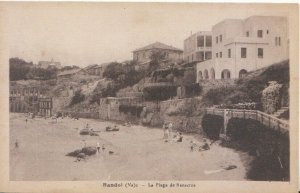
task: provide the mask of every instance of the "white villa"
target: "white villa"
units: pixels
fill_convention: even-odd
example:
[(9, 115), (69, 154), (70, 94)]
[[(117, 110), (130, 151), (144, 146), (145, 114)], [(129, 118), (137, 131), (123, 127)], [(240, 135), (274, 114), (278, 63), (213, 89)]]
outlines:
[[(211, 34), (212, 36), (212, 47), (211, 49), (212, 55), (211, 59), (204, 60), (197, 63), (197, 82), (203, 79), (233, 79), (241, 77), (249, 71), (255, 70), (272, 64), (287, 59), (289, 55), (288, 46), (288, 41), (287, 20), (285, 17), (273, 16), (252, 16), (244, 20), (238, 19), (227, 19), (213, 26)], [(190, 60), (191, 49), (189, 50), (185, 49), (184, 56)], [(205, 43), (198, 44), (203, 46), (203, 48), (195, 48), (194, 50), (199, 51), (204, 50), (204, 54), (207, 48), (204, 47)], [(209, 31), (204, 34), (209, 35)], [(187, 44), (184, 48), (188, 48)], [(186, 44), (189, 41), (185, 41)]]

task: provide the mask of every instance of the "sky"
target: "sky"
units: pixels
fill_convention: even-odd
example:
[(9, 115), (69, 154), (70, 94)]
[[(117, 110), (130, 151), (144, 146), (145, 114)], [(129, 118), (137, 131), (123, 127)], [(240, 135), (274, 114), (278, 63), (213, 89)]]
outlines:
[(253, 15), (273, 15), (288, 16), (288, 9), (281, 5), (267, 5), (263, 4), (252, 7), (247, 4), (205, 4), (179, 3), (175, 4), (167, 3), (67, 3), (15, 3), (7, 8), (8, 14), (10, 57), (18, 57), (36, 63), (41, 60), (49, 60), (53, 59), (62, 63), (62, 65), (76, 65), (83, 67), (92, 64), (98, 64), (115, 61), (122, 61), (132, 59), (132, 51), (157, 41), (183, 49), (183, 41), (192, 33), (199, 31), (210, 31), (213, 25), (227, 18), (232, 18), (243, 19)]

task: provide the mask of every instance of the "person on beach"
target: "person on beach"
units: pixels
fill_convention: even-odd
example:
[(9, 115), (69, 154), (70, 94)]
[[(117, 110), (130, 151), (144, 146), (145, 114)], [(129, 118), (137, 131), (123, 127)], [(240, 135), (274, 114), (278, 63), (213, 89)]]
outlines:
[(171, 121), (168, 125), (169, 134), (172, 134), (173, 132), (173, 125)]
[(210, 148), (210, 147), (205, 139), (203, 141), (204, 143), (205, 144), (199, 147), (199, 151), (203, 151), (211, 149)]
[(104, 154), (105, 149), (105, 145), (103, 143), (102, 147), (102, 151)]
[(170, 131), (169, 126), (166, 126), (166, 132), (167, 140), (170, 136)]
[(179, 134), (178, 132), (177, 141), (175, 142), (182, 142), (183, 138), (181, 131)]
[(169, 142), (168, 141), (170, 135), (168, 127), (169, 126), (165, 123), (163, 127), (164, 127), (164, 138), (165, 142)]
[(97, 142), (97, 146), (96, 144), (98, 155), (100, 152), (100, 144), (101, 143)]
[(197, 145), (195, 142), (191, 141), (190, 144), (191, 144), (190, 148), (191, 152), (195, 149), (193, 148), (198, 146)]
[(179, 134), (180, 136), (179, 132), (175, 132), (177, 133), (174, 135), (172, 140), (176, 142), (177, 142), (178, 138), (179, 140)]
[(86, 147), (86, 141), (84, 140), (82, 140), (83, 148)]
[(15, 142), (15, 148), (17, 149), (19, 147), (19, 143), (17, 139)]
[(89, 129), (90, 128), (88, 122), (86, 125), (86, 129)]
[(163, 125), (163, 133), (164, 131), (163, 139), (167, 139), (168, 138), (167, 133), (167, 126), (165, 122)]

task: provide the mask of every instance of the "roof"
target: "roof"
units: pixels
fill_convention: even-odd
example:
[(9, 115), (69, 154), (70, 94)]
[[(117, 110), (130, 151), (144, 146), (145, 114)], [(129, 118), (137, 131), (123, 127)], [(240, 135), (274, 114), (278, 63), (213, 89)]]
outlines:
[(62, 76), (67, 75), (74, 74), (82, 70), (83, 69), (71, 69), (73, 70), (69, 70), (58, 73), (57, 77), (58, 76)]
[(50, 61), (40, 61), (39, 60), (38, 65), (45, 65), (43, 64), (48, 65), (52, 65), (50, 64), (54, 65), (52, 64), (57, 65), (61, 65), (61, 63), (60, 62)]
[(174, 47), (172, 46), (167, 45), (160, 42), (156, 42), (154, 43), (141, 48), (134, 50), (133, 52), (141, 51), (146, 50), (156, 49), (160, 49), (169, 50), (178, 51), (182, 52), (182, 50)]
[(199, 31), (194, 33), (193, 33), (184, 40), (185, 41), (189, 39), (194, 36), (207, 35), (212, 35), (212, 31)]
[(259, 18), (262, 19), (260, 18), (265, 19), (288, 19), (284, 16), (273, 16), (269, 15), (265, 16), (259, 15), (253, 15), (244, 19), (245, 20), (246, 20), (254, 18)]
[(94, 64), (90, 65), (84, 68), (85, 69), (90, 69), (94, 68), (98, 66), (98, 64)]

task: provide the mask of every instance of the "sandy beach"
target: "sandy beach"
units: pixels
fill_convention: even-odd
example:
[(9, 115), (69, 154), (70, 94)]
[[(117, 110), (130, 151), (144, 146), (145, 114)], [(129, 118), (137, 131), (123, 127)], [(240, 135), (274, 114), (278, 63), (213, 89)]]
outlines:
[[(116, 132), (106, 132), (104, 127), (115, 124), (98, 120), (86, 119), (73, 120), (69, 118), (59, 119), (57, 124), (55, 120), (39, 118), (31, 119), (26, 123), (26, 118), (24, 114), (10, 113), (10, 180), (44, 181), (55, 180), (73, 181), (94, 180), (94, 181), (101, 180), (245, 180), (246, 170), (242, 160), (241, 154), (232, 149), (222, 147), (216, 144), (212, 145), (210, 150), (201, 152), (190, 150), (190, 141), (192, 140), (199, 144), (203, 143), (198, 138), (190, 135), (183, 135), (183, 143), (169, 142), (164, 142), (162, 129), (156, 128), (149, 128), (138, 125), (134, 125), (129, 127), (119, 125), (120, 131)], [(74, 157), (65, 156), (67, 153), (83, 147), (83, 140), (85, 140), (87, 146), (96, 146), (97, 142), (106, 147), (105, 151), (89, 157), (84, 161), (76, 162)], [(79, 130), (83, 128), (87, 123), (96, 131), (98, 131), (99, 136), (83, 136), (79, 135)], [(230, 165), (235, 165), (237, 168), (210, 174), (207, 174), (207, 171), (217, 170)], [(18, 141), (18, 148), (15, 147), (15, 141)], [(109, 154), (108, 151), (113, 151), (113, 154)]]

